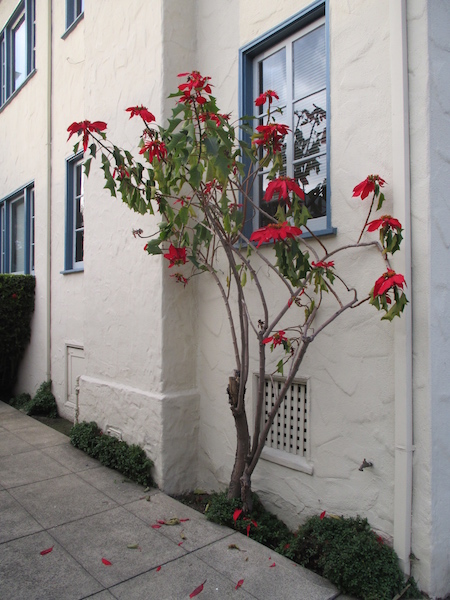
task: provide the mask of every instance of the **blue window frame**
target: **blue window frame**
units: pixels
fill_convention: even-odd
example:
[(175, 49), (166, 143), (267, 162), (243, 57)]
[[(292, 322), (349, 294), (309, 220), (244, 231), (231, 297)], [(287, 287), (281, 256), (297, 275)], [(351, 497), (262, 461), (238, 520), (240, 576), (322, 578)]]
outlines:
[(5, 273), (19, 274), (23, 273), (27, 274), (34, 273), (34, 184), (30, 183), (4, 199), (0, 200), (0, 272)]
[[(271, 118), (289, 125), (290, 133), (286, 136), (283, 151), (283, 174), (294, 178), (305, 192), (307, 206), (312, 217), (308, 224), (316, 234), (332, 233), (329, 185), (329, 135), (327, 130), (329, 121), (329, 94), (327, 1), (317, 0), (302, 11), (244, 47), (240, 51), (240, 115), (254, 115), (254, 128), (267, 117), (266, 106), (256, 108), (253, 101), (261, 92), (271, 89), (278, 93), (279, 99), (272, 107)], [(254, 190), (254, 200), (258, 203), (266, 191), (268, 168), (260, 172)], [(263, 216), (254, 213), (245, 224), (247, 232), (266, 224)], [(270, 214), (276, 213), (276, 200), (264, 206), (264, 210)]]
[(0, 33), (0, 107), (24, 84), (28, 77), (35, 70), (35, 42), (36, 34), (35, 11), (35, 0), (22, 0), (16, 9), (6, 25)]
[(66, 0), (66, 31), (72, 28), (82, 17), (84, 13), (84, 0)]
[(67, 180), (66, 199), (66, 226), (65, 249), (65, 263), (64, 268), (65, 272), (82, 271), (84, 267), (84, 186), (83, 163), (83, 154), (81, 153), (67, 160), (66, 167)]

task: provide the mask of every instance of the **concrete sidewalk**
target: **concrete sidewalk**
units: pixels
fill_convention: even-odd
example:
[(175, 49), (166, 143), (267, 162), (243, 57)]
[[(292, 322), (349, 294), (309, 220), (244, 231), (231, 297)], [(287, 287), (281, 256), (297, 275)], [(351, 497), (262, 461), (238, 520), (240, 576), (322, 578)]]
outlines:
[[(227, 528), (211, 523), (202, 515), (156, 490), (145, 492), (142, 486), (126, 482), (120, 474), (104, 467), (71, 445), (66, 437), (0, 401), (0, 600), (91, 600), (185, 599), (204, 582), (199, 600), (215, 598), (320, 600), (345, 599), (329, 582), (248, 538)], [(174, 517), (183, 520), (179, 525), (151, 527)], [(241, 579), (243, 585), (235, 589)]]

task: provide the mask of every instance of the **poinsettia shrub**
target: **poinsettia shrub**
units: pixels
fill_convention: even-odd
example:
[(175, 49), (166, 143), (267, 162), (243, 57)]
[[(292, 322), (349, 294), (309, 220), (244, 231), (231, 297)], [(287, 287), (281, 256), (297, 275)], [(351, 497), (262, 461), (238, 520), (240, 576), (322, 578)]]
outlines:
[(30, 275), (18, 275), (0, 274), (0, 394), (5, 398), (9, 398), (17, 379), (17, 375), (20, 363), (31, 336), (31, 319), (34, 311), (35, 289), (35, 278)]
[[(105, 121), (85, 121), (74, 123), (68, 128), (69, 136), (80, 135), (86, 156), (85, 171), (89, 175), (92, 159), (99, 155), (107, 189), (138, 213), (160, 216), (158, 231), (147, 238), (144, 249), (150, 256), (161, 255), (166, 262), (171, 277), (181, 284), (179, 294), (196, 275), (209, 276), (218, 287), (227, 315), (234, 357), (227, 388), (228, 402), (235, 421), (237, 446), (228, 494), (231, 498), (242, 497), (244, 513), (252, 507), (251, 478), (260, 457), (269, 429), (310, 345), (323, 330), (349, 310), (370, 302), (389, 321), (402, 312), (407, 304), (404, 275), (396, 272), (390, 262), (392, 254), (399, 250), (402, 238), (402, 225), (390, 215), (372, 218), (384, 205), (384, 179), (376, 174), (369, 175), (352, 190), (356, 207), (362, 200), (367, 206), (366, 219), (352, 243), (330, 249), (311, 231), (304, 183), (283, 174), (283, 143), (290, 126), (279, 122), (279, 110), (272, 105), (279, 98), (275, 90), (264, 91), (254, 102), (265, 113), (264, 122), (259, 115), (256, 128), (248, 117), (236, 122), (218, 108), (208, 78), (195, 71), (179, 75), (183, 80), (172, 97), (174, 104), (167, 126), (156, 125), (155, 116), (144, 106), (128, 107), (129, 117), (142, 120), (142, 134), (138, 142), (139, 154), (122, 149), (107, 139)], [(338, 269), (348, 251), (353, 261), (355, 251), (366, 252), (368, 268), (378, 260), (378, 276), (371, 289), (357, 290), (354, 281), (346, 281)], [(262, 420), (266, 370), (270, 373), (268, 352), (276, 353), (276, 370), (284, 375), (284, 381), (264, 424)], [(254, 361), (258, 362), (259, 383), (253, 423), (249, 424), (246, 406), (249, 373)], [(266, 170), (268, 183), (261, 202), (256, 202), (252, 190), (262, 168)], [(256, 222), (255, 214), (266, 224), (247, 235), (246, 223)], [(250, 341), (253, 336), (258, 349), (257, 356), (250, 356)], [(279, 291), (273, 295), (273, 278), (279, 282)], [(140, 228), (133, 232), (136, 237), (146, 237)], [(277, 206), (275, 214), (268, 210), (268, 204)]]

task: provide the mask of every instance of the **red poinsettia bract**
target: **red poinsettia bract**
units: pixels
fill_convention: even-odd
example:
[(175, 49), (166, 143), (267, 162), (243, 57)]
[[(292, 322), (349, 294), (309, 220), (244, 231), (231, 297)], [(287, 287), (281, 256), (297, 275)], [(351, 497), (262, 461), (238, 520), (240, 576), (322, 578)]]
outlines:
[(380, 228), (385, 229), (396, 229), (397, 231), (401, 231), (402, 227), (400, 222), (394, 218), (389, 215), (385, 215), (377, 219), (373, 220), (367, 224), (367, 230), (370, 232), (374, 231)]
[(256, 129), (257, 133), (253, 142), (258, 146), (266, 146), (273, 149), (274, 152), (281, 151), (282, 147), (282, 141), (289, 131), (288, 125), (276, 123), (272, 123), (267, 125), (259, 125)]
[(283, 240), (287, 238), (294, 238), (298, 236), (302, 233), (300, 228), (294, 226), (288, 225), (287, 221), (280, 224), (270, 224), (253, 232), (250, 238), (250, 241), (258, 242), (257, 247), (258, 247), (265, 242)]
[(264, 105), (267, 100), (269, 103), (269, 107), (275, 97), (278, 101), (279, 97), (275, 91), (271, 90), (267, 90), (267, 91), (260, 94), (255, 100), (255, 104), (256, 106), (260, 106)]
[(380, 187), (384, 186), (385, 182), (379, 175), (369, 175), (365, 180), (361, 182), (356, 186), (353, 191), (353, 196), (356, 197), (360, 196), (362, 201), (371, 193), (375, 191), (375, 186), (376, 184)]
[(183, 94), (179, 102), (187, 104), (195, 102), (201, 105), (205, 104), (207, 100), (203, 94), (211, 95), (211, 87), (208, 82), (211, 78), (207, 76), (205, 77), (201, 75), (198, 71), (193, 71), (190, 73), (182, 73), (177, 76), (180, 77), (187, 77), (187, 82), (179, 85), (178, 88)]
[(263, 344), (267, 344), (272, 343), (274, 347), (284, 344), (282, 343), (288, 340), (287, 339), (285, 335), (285, 331), (279, 331), (277, 332), (272, 336), (263, 339)]
[(89, 132), (99, 132), (104, 130), (107, 128), (107, 124), (102, 121), (97, 121), (91, 122), (87, 120), (80, 122), (75, 122), (70, 125), (67, 130), (69, 133), (68, 141), (75, 133), (83, 134), (83, 149), (85, 153), (88, 145), (89, 136)]
[(155, 156), (160, 163), (167, 155), (167, 149), (165, 143), (157, 140), (147, 140), (144, 144), (140, 151), (140, 154), (145, 154), (143, 153), (148, 152), (148, 159), (151, 164)]
[(392, 270), (389, 270), (381, 276), (375, 283), (373, 291), (373, 298), (380, 296), (386, 293), (389, 289), (397, 287), (403, 289), (403, 286), (406, 285), (405, 280), (403, 275), (399, 274)]
[(292, 191), (302, 200), (306, 199), (303, 191), (293, 178), (282, 176), (269, 182), (264, 197), (264, 201), (270, 202), (276, 192), (279, 196), (279, 200), (282, 199), (286, 201), (288, 205), (290, 205), (289, 198), (289, 192)]
[(130, 107), (125, 110), (130, 113), (130, 119), (135, 116), (140, 116), (143, 120), (147, 122), (151, 122), (155, 121), (155, 116), (145, 107), (141, 105), (141, 106)]
[(164, 254), (164, 258), (168, 259), (170, 261), (169, 268), (170, 268), (176, 265), (181, 265), (187, 263), (186, 252), (186, 248), (182, 247), (183, 248), (177, 248), (170, 244), (169, 251), (168, 253)]
[(313, 261), (312, 260), (311, 265), (314, 268), (323, 268), (327, 269), (335, 267), (334, 266), (334, 261), (324, 262), (326, 261), (318, 261), (317, 263)]

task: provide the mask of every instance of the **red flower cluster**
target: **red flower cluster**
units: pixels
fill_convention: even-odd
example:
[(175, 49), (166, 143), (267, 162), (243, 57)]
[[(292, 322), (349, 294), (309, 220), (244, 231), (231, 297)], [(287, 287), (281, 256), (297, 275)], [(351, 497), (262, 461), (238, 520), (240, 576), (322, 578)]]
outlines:
[(284, 341), (288, 341), (285, 335), (285, 331), (279, 331), (277, 332), (272, 336), (263, 339), (262, 343), (265, 344), (272, 343), (274, 347), (279, 346), (277, 345), (282, 345)]
[(141, 105), (141, 106), (130, 107), (125, 110), (130, 113), (130, 119), (135, 116), (140, 116), (143, 120), (147, 122), (151, 122), (155, 121), (155, 117), (152, 113), (148, 111), (148, 109)]
[(69, 133), (68, 141), (75, 133), (83, 134), (83, 147), (84, 153), (87, 149), (89, 137), (89, 132), (99, 132), (104, 130), (107, 128), (107, 124), (103, 121), (99, 121), (91, 122), (86, 120), (81, 122), (75, 122), (70, 125), (67, 130)]
[(255, 128), (258, 133), (253, 141), (253, 143), (259, 146), (263, 146), (272, 147), (274, 152), (282, 150), (282, 141), (289, 131), (289, 127), (284, 124), (273, 123), (268, 125), (261, 125)]
[(314, 268), (326, 268), (324, 269), (333, 268), (334, 266), (334, 261), (324, 262), (326, 261), (320, 261), (316, 263), (313, 261), (312, 260), (311, 266)]
[(297, 227), (288, 225), (287, 221), (280, 224), (270, 224), (253, 232), (249, 240), (258, 242), (257, 247), (258, 247), (265, 242), (283, 240), (287, 238), (294, 238), (301, 235), (301, 229)]
[(113, 173), (113, 177), (119, 179), (117, 180), (122, 180), (126, 177), (130, 177), (130, 173), (126, 170), (124, 166), (119, 166), (114, 169)]
[(151, 164), (155, 156), (160, 163), (167, 155), (167, 149), (164, 142), (156, 140), (147, 140), (144, 144), (140, 151), (140, 154), (143, 154), (148, 151), (148, 159)]
[(269, 107), (275, 97), (278, 101), (279, 97), (275, 91), (271, 90), (267, 90), (267, 91), (262, 93), (257, 99), (256, 97), (255, 104), (257, 106), (263, 106), (268, 99), (269, 105)]
[(202, 113), (199, 115), (201, 122), (205, 122), (208, 120), (215, 122), (217, 127), (218, 127), (222, 124), (222, 120), (228, 121), (228, 120), (230, 116), (229, 114), (224, 114), (205, 112), (206, 113)]
[(186, 252), (186, 248), (182, 247), (183, 248), (177, 248), (170, 244), (169, 251), (168, 253), (164, 254), (164, 258), (168, 259), (170, 261), (169, 268), (170, 268), (176, 265), (181, 265), (187, 263)]
[(397, 231), (401, 231), (402, 227), (400, 222), (396, 219), (389, 215), (385, 215), (380, 218), (372, 221), (367, 224), (367, 230), (370, 232), (374, 231), (380, 228), (387, 229), (389, 228), (393, 229), (397, 229)]
[[(392, 270), (389, 270), (381, 276), (375, 283), (373, 291), (373, 297), (381, 296), (386, 293), (389, 289), (398, 287), (402, 289), (405, 284), (406, 286), (405, 280), (403, 275), (399, 274)], [(390, 298), (385, 299), (390, 303)]]
[[(188, 281), (183, 275), (179, 273), (174, 273), (176, 274), (171, 275), (171, 277), (174, 277), (178, 283), (182, 283), (184, 287), (187, 285)], [(170, 267), (174, 265), (170, 265)]]
[(177, 76), (180, 77), (187, 77), (187, 82), (179, 85), (178, 87), (179, 91), (183, 92), (183, 95), (179, 101), (186, 104), (196, 102), (201, 105), (205, 104), (208, 100), (201, 93), (211, 94), (211, 87), (208, 82), (212, 78), (208, 77), (203, 77), (197, 70), (190, 73), (182, 73)]
[(279, 194), (279, 199), (287, 200), (286, 201), (289, 207), (290, 206), (289, 197), (289, 192), (291, 191), (295, 193), (301, 200), (305, 200), (305, 195), (302, 189), (298, 185), (294, 179), (287, 177), (282, 176), (269, 182), (263, 199), (267, 202), (271, 201), (275, 193)]
[(374, 192), (376, 183), (380, 187), (384, 186), (385, 182), (379, 175), (369, 175), (365, 180), (361, 182), (354, 188), (353, 193), (353, 197), (361, 196), (361, 200), (364, 200), (370, 193)]

